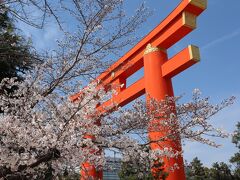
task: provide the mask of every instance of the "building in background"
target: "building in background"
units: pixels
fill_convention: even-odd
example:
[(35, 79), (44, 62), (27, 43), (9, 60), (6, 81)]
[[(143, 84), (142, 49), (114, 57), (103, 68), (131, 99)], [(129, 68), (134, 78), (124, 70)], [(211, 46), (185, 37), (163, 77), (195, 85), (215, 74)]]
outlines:
[(121, 167), (121, 160), (120, 158), (108, 157), (106, 159), (106, 164), (104, 168), (103, 175), (103, 179), (106, 180), (118, 180), (120, 179), (118, 175), (119, 171), (120, 173)]

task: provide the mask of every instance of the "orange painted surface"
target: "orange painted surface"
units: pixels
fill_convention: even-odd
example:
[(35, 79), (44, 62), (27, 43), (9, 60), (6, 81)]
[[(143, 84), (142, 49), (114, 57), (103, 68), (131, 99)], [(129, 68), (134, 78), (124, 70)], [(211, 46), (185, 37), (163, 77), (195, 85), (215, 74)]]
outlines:
[(118, 106), (123, 106), (134, 100), (139, 97), (145, 93), (144, 82), (144, 78), (142, 78), (115, 96), (111, 99), (99, 106), (98, 109), (100, 112), (104, 113), (106, 108), (111, 106), (116, 107), (112, 105), (116, 104)]
[[(105, 72), (112, 72), (116, 73), (114, 78), (111, 77), (111, 73), (108, 73), (106, 76), (100, 75), (97, 79), (101, 80), (102, 83), (106, 84), (110, 83), (116, 78), (120, 77), (127, 78), (138, 70), (143, 67), (143, 61), (142, 56), (146, 47), (148, 43), (150, 43), (154, 46), (162, 47), (166, 49), (170, 47), (194, 29), (187, 26), (183, 23), (183, 21), (182, 16), (178, 16), (174, 21), (174, 23), (169, 25), (166, 30), (162, 31), (159, 30), (159, 33), (152, 37), (151, 36), (145, 40), (147, 42), (142, 44), (140, 40), (140, 45), (138, 44), (134, 47), (138, 48), (138, 50), (130, 56), (115, 68), (111, 67)], [(125, 56), (123, 56), (120, 60), (116, 61), (118, 62), (123, 60)]]
[[(115, 63), (107, 70), (96, 78), (106, 83), (110, 83), (112, 79), (111, 78), (111, 72), (115, 72), (115, 78), (118, 78), (118, 76), (130, 76), (133, 72), (130, 70), (136, 71), (142, 67), (143, 63), (138, 61), (142, 61), (142, 55), (147, 44), (151, 42), (153, 46), (158, 46), (164, 48), (168, 48), (182, 38), (194, 29), (188, 27), (180, 22), (179, 19), (183, 11), (189, 12), (197, 16), (201, 14), (205, 9), (192, 4), (190, 0), (183, 0), (162, 22), (147, 35), (135, 46)], [(162, 35), (162, 32), (166, 32), (171, 34), (171, 36)], [(131, 67), (128, 73), (124, 67)], [(177, 25), (173, 26), (175, 21)], [(200, 1), (207, 1), (205, 0), (197, 0)], [(159, 38), (160, 36), (164, 39)]]
[[(81, 168), (80, 173), (81, 175), (80, 180), (99, 179), (97, 180), (102, 179), (103, 179), (103, 171), (101, 170), (97, 170), (94, 165), (93, 165), (89, 162), (85, 162), (81, 164)], [(96, 138), (92, 135), (87, 134), (83, 136), (85, 137), (83, 138), (94, 139)], [(95, 153), (97, 152), (95, 150), (91, 150), (91, 147), (90, 149), (90, 153)], [(99, 122), (97, 122), (95, 123), (100, 125)], [(98, 152), (97, 153), (101, 153), (101, 150)], [(88, 148), (90, 147), (85, 147)]]
[(81, 170), (80, 172), (81, 176), (80, 180), (88, 180), (92, 179), (96, 180), (103, 179), (103, 172), (101, 171), (97, 171), (95, 167), (89, 163), (87, 162), (83, 163), (81, 166)]
[[(197, 60), (191, 57), (190, 52), (188, 47), (187, 47), (176, 55), (174, 56), (170, 59), (165, 62), (160, 66), (162, 70), (161, 78), (162, 77), (167, 78), (169, 79), (188, 68), (189, 67), (198, 62)], [(114, 96), (114, 97), (98, 107), (98, 108), (101, 112), (105, 112), (104, 108), (111, 106), (112, 104), (116, 104), (121, 107), (125, 105), (139, 97), (145, 93), (145, 86), (144, 81), (145, 75), (144, 77), (140, 79), (130, 86), (126, 88), (125, 86), (122, 90), (118, 90), (118, 94)], [(159, 76), (157, 75), (156, 75), (154, 76)]]
[[(153, 46), (162, 48), (166, 50), (196, 28), (196, 17), (206, 9), (206, 0), (182, 0), (178, 6), (154, 29), (146, 36), (141, 41), (103, 73), (94, 80), (99, 82), (99, 87), (104, 86), (106, 90), (113, 88), (118, 92), (113, 97), (104, 103), (97, 106), (97, 110), (102, 113), (104, 113), (108, 107), (108, 111), (115, 111), (113, 104), (119, 106), (123, 106), (134, 100), (145, 93), (158, 100), (164, 99), (166, 95), (174, 96), (171, 80), (171, 78), (198, 62), (195, 52), (189, 50), (189, 47), (184, 49), (180, 52), (168, 60), (166, 51), (156, 51), (143, 56), (146, 47), (149, 42)], [(164, 160), (166, 168), (167, 169), (177, 163), (181, 168), (169, 174), (168, 180), (185, 180), (185, 176), (183, 166), (183, 161), (182, 157), (174, 158)], [(97, 179), (102, 179), (102, 171), (97, 171), (90, 163), (86, 162), (82, 164), (81, 179), (88, 179), (88, 176)], [(129, 87), (126, 87), (126, 79), (144, 66), (144, 77), (140, 79)], [(169, 141), (165, 141), (161, 144), (179, 151), (181, 150), (181, 144), (176, 142)], [(149, 138), (152, 140), (156, 140), (162, 137), (167, 132), (149, 132)], [(85, 96), (81, 92), (70, 97), (71, 101), (77, 101), (80, 96)], [(159, 148), (159, 144), (153, 142), (150, 147), (153, 149)], [(95, 138), (87, 134), (85, 138)], [(153, 123), (157, 120), (153, 119), (150, 123)], [(153, 169), (153, 172), (158, 170)]]
[[(162, 51), (155, 51), (144, 56), (144, 63), (145, 89), (147, 97), (147, 103), (149, 103), (149, 98), (153, 98), (158, 101), (164, 100), (166, 96), (173, 96), (172, 86), (171, 79), (163, 78), (162, 73), (162, 65), (167, 62), (167, 54)], [(168, 180), (184, 180), (185, 178), (183, 158), (179, 156), (178, 158), (174, 158), (164, 159), (165, 167), (164, 165), (165, 171), (169, 172)], [(156, 130), (151, 131), (149, 128), (149, 137), (150, 141), (157, 141), (159, 142), (150, 143), (151, 149), (161, 149), (164, 147), (171, 148), (176, 151), (182, 150), (180, 144), (169, 139), (163, 141), (159, 141), (163, 137), (166, 137), (168, 134), (167, 129), (166, 132), (162, 131), (160, 132)], [(174, 166), (174, 164), (178, 164), (180, 168), (170, 173), (168, 169)], [(154, 126), (156, 128), (157, 121), (161, 121), (161, 119), (154, 119), (150, 122), (150, 126)], [(157, 169), (152, 169), (153, 174)], [(150, 104), (150, 112), (152, 108)]]
[(188, 68), (199, 61), (198, 59), (194, 59), (194, 57), (191, 57), (190, 52), (188, 47), (187, 47), (167, 61), (161, 66), (162, 72), (162, 77), (169, 78), (171, 78)]

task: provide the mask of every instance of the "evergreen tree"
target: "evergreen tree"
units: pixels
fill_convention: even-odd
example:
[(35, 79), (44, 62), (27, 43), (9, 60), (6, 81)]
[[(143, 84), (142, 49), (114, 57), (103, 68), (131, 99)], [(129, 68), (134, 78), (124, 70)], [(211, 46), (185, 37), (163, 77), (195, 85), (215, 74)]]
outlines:
[(235, 166), (234, 174), (235, 178), (240, 179), (240, 122), (238, 122), (236, 126), (237, 128), (237, 130), (236, 130), (234, 135), (232, 139), (232, 141), (236, 146), (238, 150), (238, 152), (234, 154), (235, 155), (231, 157), (230, 162), (233, 163), (234, 167)]
[(224, 162), (220, 162), (220, 163), (217, 162), (212, 165), (212, 168), (209, 169), (209, 176), (210, 178), (208, 179), (215, 180), (233, 180), (235, 179), (232, 174), (230, 167), (225, 163)]
[(121, 170), (119, 173), (119, 175), (120, 179), (133, 180), (137, 180), (138, 176), (137, 177), (138, 172), (137, 169), (132, 166), (128, 163), (122, 163)]
[(189, 180), (203, 180), (208, 179), (207, 174), (207, 168), (204, 167), (200, 160), (196, 157), (195, 157), (186, 168), (186, 178)]
[[(16, 78), (15, 81), (23, 81), (22, 75), (28, 71), (33, 68), (34, 64), (39, 63), (38, 57), (32, 47), (30, 42), (23, 38), (23, 36), (18, 33), (12, 21), (8, 15), (8, 13), (4, 5), (0, 3), (0, 82), (5, 78)], [(0, 87), (0, 96), (4, 94), (12, 98), (17, 98), (12, 96), (13, 91), (19, 88), (16, 86), (11, 86), (5, 85), (7, 86)], [(2, 108), (0, 105), (0, 113), (3, 113)]]
[(30, 70), (33, 66), (33, 64), (37, 62), (37, 57), (35, 52), (34, 52), (30, 42), (25, 39), (20, 35), (17, 33), (17, 29), (15, 28), (11, 19), (9, 18), (8, 13), (6, 9), (3, 4), (2, 6), (0, 3), (0, 81), (4, 78), (10, 78), (15, 77), (19, 80), (21, 80), (21, 74), (23, 74), (28, 70)]
[[(151, 168), (146, 165), (146, 169), (144, 169), (138, 165), (132, 162), (124, 162), (123, 164), (122, 162), (121, 170), (119, 173), (119, 175), (120, 179), (125, 180), (149, 180), (160, 179), (164, 180), (167, 178), (168, 174), (168, 173), (164, 171), (163, 167), (163, 163), (158, 162), (157, 164), (156, 162), (152, 168), (157, 169), (158, 174), (154, 173), (151, 172)], [(139, 176), (139, 173), (143, 175), (141, 176)]]

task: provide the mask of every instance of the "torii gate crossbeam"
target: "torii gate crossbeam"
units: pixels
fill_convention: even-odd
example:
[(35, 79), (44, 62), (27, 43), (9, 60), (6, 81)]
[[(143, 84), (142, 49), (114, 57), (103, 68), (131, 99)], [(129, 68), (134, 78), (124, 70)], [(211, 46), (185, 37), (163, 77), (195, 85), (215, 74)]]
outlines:
[[(171, 80), (171, 78), (188, 68), (200, 60), (199, 50), (197, 46), (190, 45), (168, 60), (167, 53), (167, 49), (173, 45), (189, 33), (196, 28), (196, 18), (207, 8), (207, 0), (182, 0), (178, 6), (154, 29), (146, 36), (141, 41), (103, 73), (96, 78), (99, 83), (99, 85), (104, 86), (115, 84), (119, 85), (118, 94), (113, 97), (109, 100), (98, 107), (99, 112), (104, 112), (105, 107), (109, 107), (113, 102), (118, 104), (119, 106), (123, 106), (127, 104), (145, 93), (158, 100), (164, 99), (166, 95), (173, 96), (173, 90)], [(167, 180), (184, 180), (185, 178), (183, 161), (182, 157), (180, 157), (164, 163), (166, 168), (171, 166), (176, 162), (180, 168), (169, 174)], [(144, 77), (139, 80), (130, 86), (126, 88), (126, 79), (144, 66)], [(100, 173), (100, 177), (93, 168), (87, 173), (82, 173), (84, 179), (84, 174), (91, 174), (93, 177), (102, 179), (102, 173)], [(149, 133), (149, 139), (155, 139), (160, 137), (161, 133), (153, 134)], [(167, 144), (174, 149), (181, 150), (181, 145), (176, 146), (171, 144)], [(71, 96), (71, 100), (73, 101), (77, 100), (79, 94)], [(155, 149), (156, 147), (152, 143), (151, 148)], [(148, 46), (146, 51), (147, 44)]]

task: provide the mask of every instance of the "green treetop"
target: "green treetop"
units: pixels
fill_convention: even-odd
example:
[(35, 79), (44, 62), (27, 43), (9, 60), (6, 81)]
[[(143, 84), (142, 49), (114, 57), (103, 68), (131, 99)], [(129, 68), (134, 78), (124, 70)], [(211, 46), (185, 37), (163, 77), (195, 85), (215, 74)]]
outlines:
[(190, 162), (189, 166), (188, 166), (186, 171), (187, 173), (186, 175), (188, 180), (203, 180), (207, 179), (207, 174), (206, 169), (201, 162), (196, 156), (192, 161), (193, 162)]
[(240, 122), (238, 122), (236, 126), (237, 126), (237, 130), (236, 130), (234, 135), (232, 139), (232, 141), (236, 146), (238, 150), (235, 154), (231, 157), (230, 162), (235, 166), (234, 175), (236, 178), (240, 179)]
[(14, 26), (12, 20), (9, 18), (8, 13), (5, 9), (3, 5), (0, 5), (0, 81), (4, 78), (8, 78), (17, 77), (20, 81), (22, 73), (23, 75), (26, 71), (31, 69), (36, 61), (36, 57), (34, 52), (32, 49), (30, 41), (26, 41), (21, 35), (17, 34), (17, 30)]

